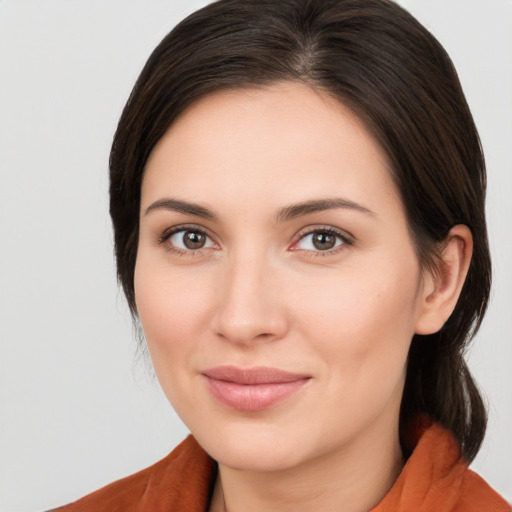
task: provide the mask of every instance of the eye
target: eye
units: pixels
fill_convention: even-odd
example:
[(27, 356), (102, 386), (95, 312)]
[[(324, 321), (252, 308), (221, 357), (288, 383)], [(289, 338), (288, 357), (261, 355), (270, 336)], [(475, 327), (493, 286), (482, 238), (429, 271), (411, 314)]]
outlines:
[(168, 247), (168, 250), (179, 253), (194, 252), (204, 249), (210, 248), (215, 246), (215, 244), (205, 232), (197, 228), (192, 228), (176, 227), (167, 230), (159, 240), (160, 243), (166, 243)]
[(300, 240), (294, 245), (294, 250), (301, 250), (318, 252), (329, 253), (336, 252), (337, 248), (350, 243), (347, 237), (338, 231), (332, 228), (322, 228), (320, 229), (311, 230), (301, 235)]

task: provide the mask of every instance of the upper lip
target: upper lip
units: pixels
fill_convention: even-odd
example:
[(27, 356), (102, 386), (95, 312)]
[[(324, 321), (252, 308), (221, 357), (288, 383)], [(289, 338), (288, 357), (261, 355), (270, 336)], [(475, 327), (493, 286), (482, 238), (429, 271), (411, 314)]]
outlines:
[(310, 375), (294, 373), (276, 368), (268, 367), (239, 368), (234, 366), (219, 366), (207, 370), (201, 373), (206, 376), (213, 379), (240, 384), (250, 385), (280, 383), (292, 382), (310, 378)]

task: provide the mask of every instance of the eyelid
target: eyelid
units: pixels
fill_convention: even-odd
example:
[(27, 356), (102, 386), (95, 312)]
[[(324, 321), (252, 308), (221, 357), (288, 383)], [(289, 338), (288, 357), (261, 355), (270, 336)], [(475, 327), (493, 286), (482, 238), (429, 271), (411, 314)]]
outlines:
[[(309, 226), (301, 229), (297, 235), (297, 239), (289, 250), (296, 251), (300, 251), (309, 253), (315, 256), (326, 256), (334, 254), (342, 250), (348, 246), (354, 245), (355, 241), (353, 236), (345, 231), (339, 229), (329, 225), (318, 225), (314, 226)], [(327, 233), (338, 237), (342, 240), (341, 244), (331, 249), (325, 250), (314, 250), (294, 248), (305, 237), (315, 233)]]
[[(300, 252), (310, 253), (315, 256), (327, 256), (338, 252), (347, 246), (354, 245), (355, 241), (354, 237), (346, 231), (334, 227), (330, 225), (315, 225), (304, 227), (297, 233), (296, 240), (292, 245), (290, 250)], [(297, 244), (307, 236), (319, 232), (331, 234), (338, 237), (342, 240), (341, 244), (331, 249), (325, 250), (314, 250), (294, 248)], [(218, 247), (217, 243), (214, 239), (204, 227), (194, 224), (180, 224), (165, 229), (157, 238), (157, 243), (163, 245), (175, 234), (184, 231), (191, 231), (199, 233), (203, 235), (209, 239)], [(168, 251), (186, 255), (196, 255), (200, 254), (206, 250), (211, 250), (211, 247), (186, 250), (173, 246), (167, 248)]]
[[(192, 224), (182, 224), (178, 225), (172, 226), (163, 231), (157, 238), (157, 243), (163, 245), (175, 234), (184, 231), (184, 232), (189, 231), (199, 233), (211, 240), (216, 245), (218, 245), (213, 238), (205, 228), (201, 226)], [(178, 253), (178, 254), (193, 255), (201, 254), (203, 251), (213, 249), (210, 247), (205, 247), (197, 249), (192, 249), (186, 250), (173, 246), (168, 246), (167, 251)]]

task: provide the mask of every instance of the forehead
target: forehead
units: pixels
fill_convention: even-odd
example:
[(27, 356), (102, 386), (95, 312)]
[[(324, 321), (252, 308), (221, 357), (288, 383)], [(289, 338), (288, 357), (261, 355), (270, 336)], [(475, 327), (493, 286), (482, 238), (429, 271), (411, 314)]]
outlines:
[(302, 84), (285, 82), (259, 89), (221, 91), (202, 98), (189, 107), (173, 124), (155, 147), (146, 165), (142, 194), (143, 205), (164, 193), (185, 195), (189, 199), (225, 203), (228, 197), (230, 203), (287, 203), (309, 199), (311, 195), (330, 197), (334, 194), (351, 195), (350, 199), (360, 201), (372, 193), (397, 200), (398, 194), (392, 179), (386, 154), (361, 120), (346, 106), (326, 94)]

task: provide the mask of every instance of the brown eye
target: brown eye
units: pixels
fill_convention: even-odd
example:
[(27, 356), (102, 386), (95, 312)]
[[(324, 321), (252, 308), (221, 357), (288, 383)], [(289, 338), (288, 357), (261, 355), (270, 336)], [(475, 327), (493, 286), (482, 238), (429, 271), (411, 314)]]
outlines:
[(326, 250), (331, 249), (335, 246), (336, 240), (336, 236), (328, 233), (316, 233), (313, 237), (312, 242), (315, 248), (322, 250)]
[(200, 233), (196, 232), (187, 231), (183, 236), (183, 242), (186, 247), (190, 249), (200, 249), (205, 245), (206, 237)]
[(297, 248), (301, 250), (305, 250), (318, 253), (321, 252), (328, 252), (341, 246), (349, 244), (349, 241), (340, 233), (331, 229), (317, 229), (303, 235), (297, 244)]
[(164, 236), (161, 243), (167, 242), (171, 249), (174, 249), (178, 251), (191, 252), (200, 250), (205, 248), (209, 248), (215, 245), (208, 235), (200, 230), (192, 229), (179, 229), (168, 235)]

